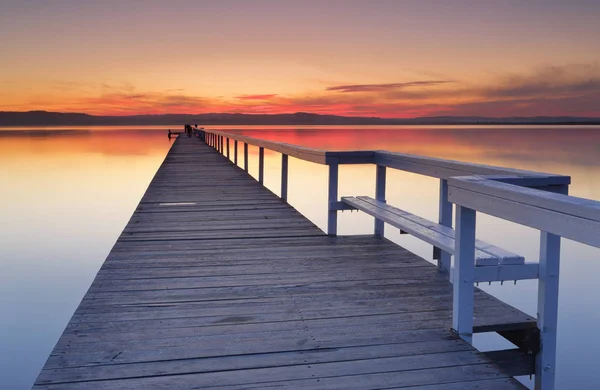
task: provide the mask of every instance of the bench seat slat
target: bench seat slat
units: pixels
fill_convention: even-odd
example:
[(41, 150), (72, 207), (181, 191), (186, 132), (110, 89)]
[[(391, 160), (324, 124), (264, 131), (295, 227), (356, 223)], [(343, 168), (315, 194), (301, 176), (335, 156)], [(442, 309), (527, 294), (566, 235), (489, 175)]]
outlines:
[[(357, 197), (346, 197), (342, 198), (342, 202), (365, 212), (413, 235), (451, 254), (454, 254), (454, 245), (455, 233), (454, 229), (439, 224), (376, 200), (366, 196), (361, 196)], [(524, 257), (510, 252), (480, 240), (476, 240), (476, 265), (481, 266), (506, 265), (513, 265), (524, 264)]]
[[(372, 198), (365, 196), (359, 196), (357, 199), (363, 200), (375, 206), (383, 208), (391, 212), (399, 215), (405, 218), (427, 227), (435, 231), (446, 235), (454, 240), (455, 238), (455, 230), (449, 227), (441, 225), (405, 211), (378, 201)], [(493, 258), (500, 259), (500, 264), (509, 264), (513, 265), (518, 264), (524, 264), (524, 257), (513, 253), (488, 243), (480, 240), (476, 240), (476, 248), (480, 251), (489, 254)], [(491, 260), (488, 265), (495, 265)], [(484, 256), (481, 257), (483, 260)]]

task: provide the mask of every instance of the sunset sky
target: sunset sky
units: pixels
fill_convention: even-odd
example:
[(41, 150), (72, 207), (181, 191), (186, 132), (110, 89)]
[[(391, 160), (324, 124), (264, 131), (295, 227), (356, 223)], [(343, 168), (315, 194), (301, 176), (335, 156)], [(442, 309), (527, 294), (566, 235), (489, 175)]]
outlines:
[(442, 115), (522, 116), (547, 115), (600, 116), (600, 1), (495, 1), (309, 0), (299, 1), (271, 0), (159, 1), (149, 0), (57, 1), (3, 0), (0, 6), (0, 111), (44, 110), (109, 115), (228, 112), (255, 113), (290, 113), (299, 111), (360, 116), (407, 117)]

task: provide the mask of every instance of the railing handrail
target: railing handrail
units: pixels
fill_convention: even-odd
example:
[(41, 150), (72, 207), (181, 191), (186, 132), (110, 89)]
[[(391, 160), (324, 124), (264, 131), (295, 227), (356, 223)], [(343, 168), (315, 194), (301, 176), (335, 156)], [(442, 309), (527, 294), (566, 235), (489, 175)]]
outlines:
[(570, 184), (570, 176), (516, 169), (445, 159), (381, 150), (333, 151), (306, 147), (242, 135), (224, 131), (202, 130), (207, 133), (250, 144), (257, 147), (261, 147), (303, 160), (325, 165), (336, 164), (372, 164), (443, 179), (459, 176), (486, 175), (492, 175), (497, 176), (491, 180), (508, 181), (514, 182), (519, 179), (530, 179), (529, 181), (523, 180), (517, 184), (528, 186), (541, 186)]
[(600, 247), (600, 202), (588, 199), (518, 186), (491, 180), (484, 176), (472, 176), (470, 177), (457, 177), (449, 179), (449, 199), (452, 203), (523, 225), (596, 247)]

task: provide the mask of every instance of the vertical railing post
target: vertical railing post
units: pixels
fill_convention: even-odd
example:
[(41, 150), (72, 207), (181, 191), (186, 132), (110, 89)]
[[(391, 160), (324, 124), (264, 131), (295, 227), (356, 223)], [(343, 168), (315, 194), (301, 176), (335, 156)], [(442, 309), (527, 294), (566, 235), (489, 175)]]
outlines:
[(222, 155), (224, 152), (224, 137), (222, 136), (220, 136), (220, 150), (219, 150)]
[[(386, 167), (378, 165), (376, 167), (376, 189), (375, 194), (376, 200), (385, 203), (386, 187)], [(384, 237), (384, 221), (376, 218), (374, 225), (374, 234), (379, 237)]]
[(236, 140), (234, 140), (234, 164), (238, 165), (238, 141)]
[(244, 145), (244, 169), (247, 173), (248, 171), (248, 143), (245, 142)]
[(288, 194), (288, 155), (286, 154), (282, 154), (281, 175), (281, 199), (287, 202)]
[(560, 265), (560, 236), (542, 231), (540, 239), (539, 273), (538, 286), (537, 326), (540, 333), (540, 350), (536, 356), (535, 375), (535, 390), (554, 390), (556, 363), (556, 347), (558, 312), (559, 273)]
[[(452, 204), (448, 200), (448, 183), (446, 179), (440, 179), (439, 200), (439, 216), (438, 220), (440, 225), (452, 228)], [(450, 265), (451, 255), (437, 247), (433, 247), (433, 259), (438, 260), (438, 267), (440, 271), (446, 272), (450, 272)]]
[(331, 236), (337, 236), (337, 212), (336, 205), (338, 201), (338, 179), (339, 167), (337, 159), (328, 162), (329, 169), (328, 186), (328, 211), (327, 234)]
[(229, 137), (227, 137), (226, 142), (226, 155), (229, 160), (230, 158), (230, 142)]
[(259, 165), (258, 180), (260, 184), (264, 184), (264, 147), (259, 147)]
[(474, 278), (475, 264), (474, 265), (475, 243), (476, 211), (471, 209), (457, 205), (457, 219), (455, 244), (456, 252), (453, 279), (453, 317), (452, 324), (453, 328), (462, 339), (472, 343), (473, 323), (474, 291)]

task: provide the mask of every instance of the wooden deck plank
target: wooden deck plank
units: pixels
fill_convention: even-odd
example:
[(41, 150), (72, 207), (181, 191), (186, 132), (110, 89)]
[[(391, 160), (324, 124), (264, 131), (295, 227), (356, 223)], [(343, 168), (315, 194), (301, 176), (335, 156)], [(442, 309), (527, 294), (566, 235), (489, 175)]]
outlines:
[[(370, 236), (328, 237), (307, 219), (214, 150), (192, 138), (177, 139), (50, 356), (35, 385), (35, 389), (122, 388), (274, 388), (353, 389), (407, 387), (416, 388), (514, 389), (523, 388), (482, 354), (450, 332), (453, 287), (433, 265), (385, 239)], [(492, 329), (496, 326), (531, 326), (533, 319), (477, 289), (474, 317), (478, 329)]]

